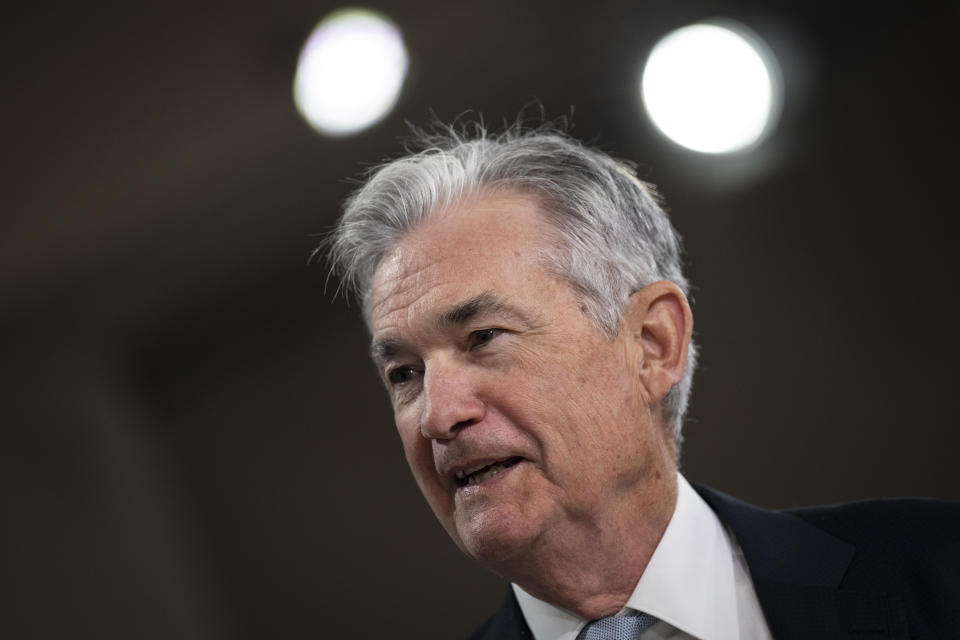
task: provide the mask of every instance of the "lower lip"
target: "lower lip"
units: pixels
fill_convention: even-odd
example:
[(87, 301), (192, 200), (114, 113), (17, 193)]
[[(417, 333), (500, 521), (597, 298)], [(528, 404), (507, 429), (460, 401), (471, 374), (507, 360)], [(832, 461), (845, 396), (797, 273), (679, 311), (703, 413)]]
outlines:
[(493, 487), (501, 481), (507, 476), (513, 474), (511, 473), (525, 462), (521, 460), (494, 475), (479, 483), (457, 487), (456, 491), (457, 495), (466, 497), (475, 494)]

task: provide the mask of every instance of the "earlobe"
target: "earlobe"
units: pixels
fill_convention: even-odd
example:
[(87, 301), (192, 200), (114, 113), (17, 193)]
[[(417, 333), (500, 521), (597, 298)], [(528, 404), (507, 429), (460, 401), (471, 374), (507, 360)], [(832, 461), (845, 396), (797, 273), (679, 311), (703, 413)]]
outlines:
[(657, 281), (631, 295), (624, 320), (641, 358), (639, 370), (640, 378), (647, 391), (649, 400), (654, 404), (660, 402), (673, 386), (682, 379), (686, 364), (693, 324), (692, 313), (686, 297), (676, 284), (666, 281)]

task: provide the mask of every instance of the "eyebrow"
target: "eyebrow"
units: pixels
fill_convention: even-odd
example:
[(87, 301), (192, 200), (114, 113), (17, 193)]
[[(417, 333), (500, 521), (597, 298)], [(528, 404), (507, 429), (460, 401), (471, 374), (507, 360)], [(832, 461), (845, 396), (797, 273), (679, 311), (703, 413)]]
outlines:
[(506, 313), (526, 321), (526, 317), (519, 310), (504, 302), (491, 292), (484, 292), (468, 300), (451, 307), (438, 317), (437, 326), (441, 330), (462, 325), (479, 316), (491, 315), (497, 313)]
[(370, 355), (374, 362), (378, 364), (392, 357), (401, 350), (401, 342), (391, 338), (387, 338), (374, 342), (371, 346)]
[[(504, 314), (514, 317), (528, 326), (532, 323), (525, 313), (502, 300), (494, 294), (488, 291), (448, 308), (437, 317), (435, 325), (441, 331), (448, 330), (453, 327), (461, 326), (478, 317), (496, 314)], [(377, 364), (394, 356), (404, 348), (403, 342), (394, 338), (385, 338), (371, 344), (370, 355)]]

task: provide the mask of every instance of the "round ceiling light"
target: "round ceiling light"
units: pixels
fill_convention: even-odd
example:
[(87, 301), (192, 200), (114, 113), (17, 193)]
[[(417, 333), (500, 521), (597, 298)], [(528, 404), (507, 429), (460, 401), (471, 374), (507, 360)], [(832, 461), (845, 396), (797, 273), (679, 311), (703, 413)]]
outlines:
[(757, 36), (744, 27), (733, 23), (700, 23), (681, 28), (668, 34), (655, 45), (648, 58), (642, 75), (641, 96), (648, 115), (660, 131), (681, 146), (703, 153), (728, 153), (754, 147), (774, 126), (779, 112), (780, 96), (779, 67), (770, 51)]
[(319, 23), (304, 45), (299, 58), (294, 85), (295, 104), (302, 115), (315, 129), (327, 135), (340, 136), (357, 132), (372, 125), (384, 117), (397, 102), (408, 69), (408, 55), (399, 31), (388, 19), (370, 10), (345, 9), (330, 14)]

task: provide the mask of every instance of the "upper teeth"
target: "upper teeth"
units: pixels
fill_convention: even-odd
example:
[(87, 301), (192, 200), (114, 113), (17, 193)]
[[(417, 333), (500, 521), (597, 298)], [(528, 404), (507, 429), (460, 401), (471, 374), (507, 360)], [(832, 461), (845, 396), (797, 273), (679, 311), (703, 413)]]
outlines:
[(492, 463), (482, 463), (474, 466), (457, 472), (456, 477), (461, 480), (487, 466)]
[[(504, 461), (491, 464), (488, 468), (485, 463), (456, 473), (456, 477), (460, 480), (466, 479), (468, 486), (482, 482), (506, 469), (508, 464)], [(484, 470), (478, 473), (482, 469)]]

